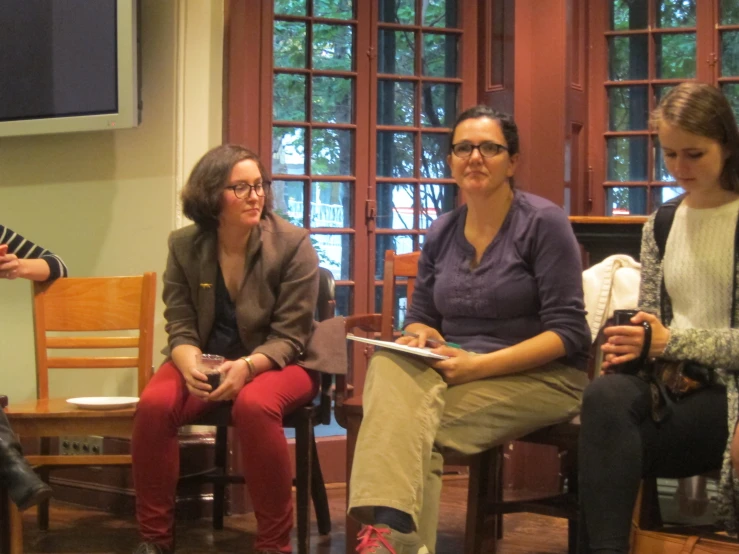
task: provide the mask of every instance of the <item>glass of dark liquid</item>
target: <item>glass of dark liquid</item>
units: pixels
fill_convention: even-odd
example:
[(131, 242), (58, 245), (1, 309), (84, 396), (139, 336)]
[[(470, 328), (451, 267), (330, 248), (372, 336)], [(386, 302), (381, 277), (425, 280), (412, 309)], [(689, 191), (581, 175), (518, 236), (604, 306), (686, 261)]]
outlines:
[(224, 363), (225, 359), (223, 356), (203, 353), (198, 356), (197, 365), (198, 370), (205, 374), (211, 387), (211, 391), (215, 390), (220, 384), (222, 375), (219, 370), (220, 366)]

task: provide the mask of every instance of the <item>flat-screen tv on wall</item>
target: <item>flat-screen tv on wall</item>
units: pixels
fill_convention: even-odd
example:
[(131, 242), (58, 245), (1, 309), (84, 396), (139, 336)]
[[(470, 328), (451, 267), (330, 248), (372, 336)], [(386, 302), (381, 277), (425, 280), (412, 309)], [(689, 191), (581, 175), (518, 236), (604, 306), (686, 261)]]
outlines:
[(0, 137), (127, 128), (138, 126), (140, 120), (137, 14), (137, 0), (0, 0)]

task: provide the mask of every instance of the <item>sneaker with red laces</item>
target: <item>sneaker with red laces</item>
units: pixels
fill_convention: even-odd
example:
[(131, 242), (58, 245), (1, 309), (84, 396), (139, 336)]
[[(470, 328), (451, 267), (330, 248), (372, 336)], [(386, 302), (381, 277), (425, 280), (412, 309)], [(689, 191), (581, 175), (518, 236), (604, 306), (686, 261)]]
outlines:
[(359, 554), (429, 554), (429, 550), (421, 543), (418, 533), (414, 532), (405, 534), (392, 529), (385, 525), (369, 526), (364, 527), (358, 536), (359, 544), (356, 550)]

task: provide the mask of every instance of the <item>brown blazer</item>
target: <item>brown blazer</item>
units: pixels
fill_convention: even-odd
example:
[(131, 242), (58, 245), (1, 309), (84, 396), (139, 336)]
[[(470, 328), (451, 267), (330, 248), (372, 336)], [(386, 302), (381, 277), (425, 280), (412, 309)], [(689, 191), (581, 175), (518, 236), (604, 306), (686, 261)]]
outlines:
[[(272, 359), (279, 368), (304, 358), (308, 341), (314, 324), (313, 320), (318, 290), (318, 260), (307, 231), (291, 224), (274, 214), (268, 214), (252, 232), (247, 245), (245, 274), (243, 283), (235, 302), (240, 336), (247, 351), (253, 354), (261, 353)], [(215, 315), (215, 288), (218, 264), (217, 255), (217, 236), (215, 232), (201, 231), (195, 224), (170, 233), (169, 254), (164, 276), (163, 299), (166, 306), (164, 313), (169, 346), (163, 351), (167, 355), (176, 345), (189, 344), (203, 348), (211, 332)], [(309, 356), (318, 366), (324, 363), (333, 367), (337, 360), (325, 359), (320, 353)], [(314, 345), (320, 351), (320, 345)]]

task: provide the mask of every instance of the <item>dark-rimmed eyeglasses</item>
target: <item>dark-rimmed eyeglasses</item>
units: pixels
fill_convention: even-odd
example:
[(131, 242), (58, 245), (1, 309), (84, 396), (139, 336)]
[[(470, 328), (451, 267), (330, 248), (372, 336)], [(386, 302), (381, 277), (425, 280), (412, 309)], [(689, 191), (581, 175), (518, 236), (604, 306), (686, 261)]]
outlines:
[(453, 154), (460, 158), (465, 159), (469, 158), (474, 150), (477, 149), (483, 158), (492, 158), (504, 151), (509, 151), (506, 146), (490, 141), (485, 141), (479, 144), (474, 144), (470, 142), (464, 141), (452, 145), (452, 150)]
[(257, 183), (252, 185), (245, 182), (237, 182), (231, 185), (224, 187), (228, 190), (231, 190), (237, 198), (241, 199), (251, 197), (252, 191), (259, 197), (264, 197), (268, 191), (271, 183), (268, 181)]

